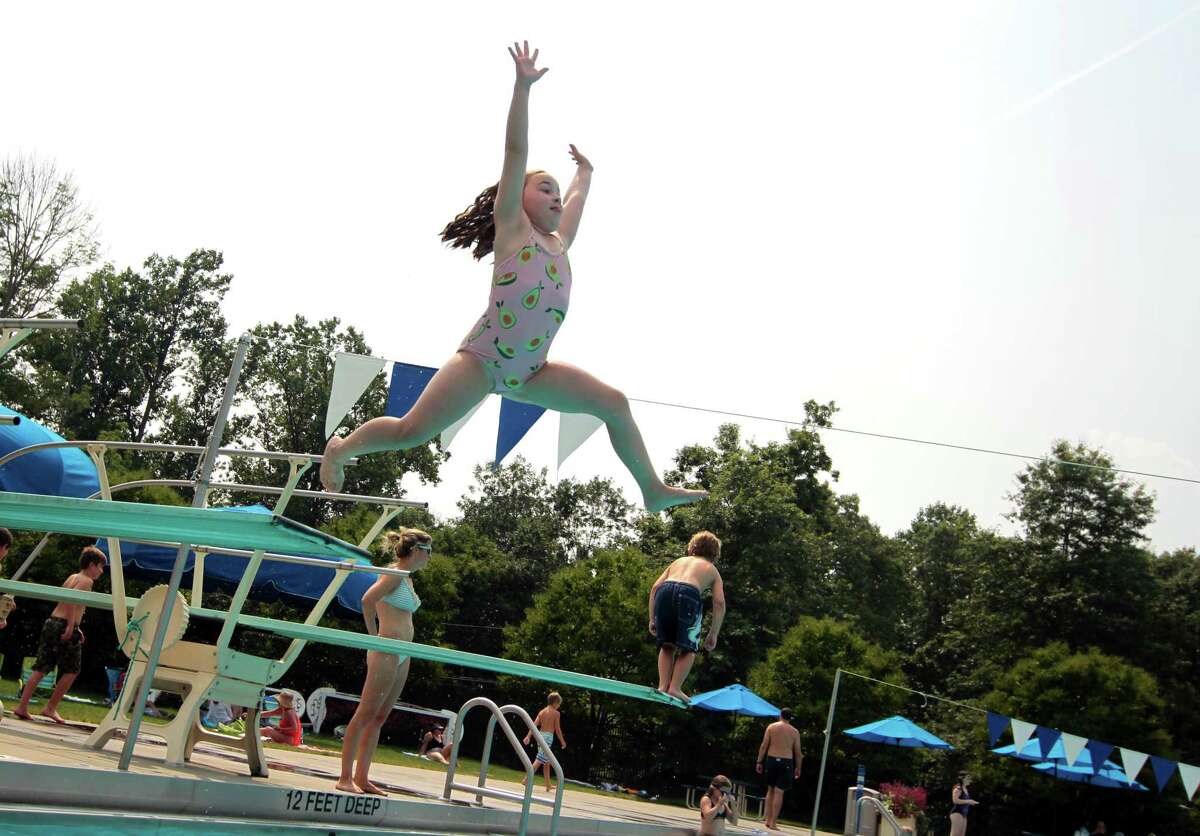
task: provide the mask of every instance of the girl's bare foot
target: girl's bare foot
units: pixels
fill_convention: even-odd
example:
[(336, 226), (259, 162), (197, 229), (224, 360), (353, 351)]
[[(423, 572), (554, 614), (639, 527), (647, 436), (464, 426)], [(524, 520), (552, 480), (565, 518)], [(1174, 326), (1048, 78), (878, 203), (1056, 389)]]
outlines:
[(49, 719), (55, 723), (65, 725), (66, 721), (60, 716), (56, 710), (52, 711), (48, 709), (40, 712), (40, 715)]
[(670, 696), (680, 700), (685, 703), (690, 703), (690, 697), (680, 690), (676, 689), (665, 691)]
[(354, 794), (363, 794), (363, 792), (351, 781), (347, 779), (339, 779), (335, 784), (335, 789), (344, 792)]
[(33, 719), (26, 709), (18, 707), (13, 710), (13, 714), (20, 719), (27, 721), (31, 721)]
[(647, 511), (654, 513), (676, 506), (698, 502), (708, 497), (707, 491), (678, 488), (664, 485), (660, 486), (644, 493), (644, 505)]
[(339, 458), (337, 452), (344, 442), (341, 438), (334, 436), (329, 439), (323, 455), (320, 467), (320, 479), (325, 490), (331, 492), (341, 492), (345, 477), (344, 467)]
[(372, 795), (387, 796), (386, 792), (374, 784), (368, 779), (356, 783), (359, 788), (363, 793)]

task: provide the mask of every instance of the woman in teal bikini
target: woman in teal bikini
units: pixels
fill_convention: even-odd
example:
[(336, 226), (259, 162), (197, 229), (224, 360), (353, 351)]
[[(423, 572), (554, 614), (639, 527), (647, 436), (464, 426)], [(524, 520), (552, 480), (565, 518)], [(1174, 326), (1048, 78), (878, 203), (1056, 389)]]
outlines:
[(481, 193), (472, 205), (445, 228), (442, 237), (454, 247), (471, 248), (476, 259), (496, 253), (489, 304), (450, 360), (434, 375), (413, 407), (401, 418), (381, 417), (371, 420), (344, 438), (330, 438), (321, 465), (321, 480), (327, 491), (341, 490), (345, 461), (361, 454), (414, 447), (426, 443), (463, 416), (491, 392), (564, 413), (588, 413), (605, 421), (613, 448), (639, 484), (647, 510), (656, 511), (702, 499), (707, 493), (666, 486), (655, 471), (624, 394), (574, 366), (546, 359), (549, 347), (567, 313), (572, 279), (567, 253), (575, 237), (590, 185), (592, 165), (572, 144), (570, 152), (578, 167), (564, 198), (555, 179), (542, 170), (527, 172), (529, 92), (533, 84), (548, 71), (536, 68), (537, 50), (531, 54), (527, 43), (509, 49), (516, 67), (516, 80), (507, 125), (505, 154), (500, 182)]
[[(382, 727), (405, 686), (411, 659), (390, 653), (367, 651), (367, 673), (358, 707), (347, 727), (342, 750), (340, 776), (335, 786), (343, 792), (387, 795), (371, 782), (368, 775)], [(421, 602), (412, 585), (412, 576), (383, 575), (363, 594), (362, 605), (368, 634), (411, 642), (414, 634), (413, 617)], [(429, 534), (414, 528), (384, 534), (387, 549), (394, 555), (393, 568), (415, 572), (427, 565), (433, 542)]]

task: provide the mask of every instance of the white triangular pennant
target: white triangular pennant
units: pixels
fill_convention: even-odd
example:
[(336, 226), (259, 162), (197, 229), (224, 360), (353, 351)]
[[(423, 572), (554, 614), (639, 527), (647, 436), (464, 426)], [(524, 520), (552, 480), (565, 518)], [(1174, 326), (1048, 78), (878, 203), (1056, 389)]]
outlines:
[(383, 369), (387, 361), (382, 358), (339, 352), (336, 354), (334, 374), (325, 422), (325, 434), (327, 438), (332, 436), (337, 427), (376, 377)]
[(484, 398), (472, 408), (462, 417), (441, 432), (440, 436), (441, 444), (443, 450), (447, 449), (456, 435), (488, 398)]
[(1178, 763), (1178, 769), (1186, 791), (1189, 801), (1192, 799), (1200, 785), (1200, 767), (1182, 763)]
[(1011, 722), (1015, 746), (1015, 752), (1019, 754), (1023, 752), (1024, 748), (1036, 730), (1037, 725), (1013, 718)]
[(1088, 739), (1064, 732), (1061, 736), (1062, 743), (1067, 760), (1068, 766), (1074, 766), (1077, 759), (1080, 753), (1087, 745)]
[(558, 468), (562, 465), (570, 455), (578, 449), (592, 434), (604, 424), (602, 420), (591, 415), (582, 413), (560, 413), (560, 419), (558, 443)]
[(1121, 747), (1120, 752), (1125, 773), (1130, 783), (1135, 782), (1138, 774), (1148, 759), (1148, 755), (1143, 753)]

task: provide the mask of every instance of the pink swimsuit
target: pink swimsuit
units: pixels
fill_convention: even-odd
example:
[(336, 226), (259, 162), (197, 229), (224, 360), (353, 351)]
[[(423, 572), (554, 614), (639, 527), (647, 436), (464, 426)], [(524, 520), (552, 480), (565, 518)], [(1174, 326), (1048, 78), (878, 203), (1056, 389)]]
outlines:
[(544, 366), (549, 347), (566, 314), (571, 286), (571, 272), (565, 250), (560, 254), (553, 254), (542, 247), (531, 234), (526, 245), (513, 255), (494, 266), (492, 286), (488, 307), (458, 348), (481, 358), (493, 381), (493, 392), (502, 393), (519, 390), (532, 375)]

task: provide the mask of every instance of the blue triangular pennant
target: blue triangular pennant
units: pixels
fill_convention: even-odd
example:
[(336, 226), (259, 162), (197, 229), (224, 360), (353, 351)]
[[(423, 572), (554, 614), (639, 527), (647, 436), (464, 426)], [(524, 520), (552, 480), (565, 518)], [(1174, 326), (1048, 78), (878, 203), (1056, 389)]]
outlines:
[(503, 460), (519, 442), (541, 415), (545, 412), (545, 408), (502, 398), (497, 437), (496, 453), (493, 467), (498, 467)]
[(1087, 745), (1086, 748), (1091, 756), (1093, 773), (1096, 773), (1104, 764), (1106, 760), (1113, 750), (1115, 746), (1096, 740), (1090, 740)]
[(1051, 749), (1061, 736), (1061, 732), (1057, 730), (1039, 726), (1038, 727), (1035, 734), (1039, 744), (1042, 757), (1048, 757)]
[(999, 739), (1009, 727), (1010, 718), (990, 711), (987, 711), (987, 721), (989, 740), (989, 747), (994, 746)]
[(1150, 759), (1157, 784), (1158, 790), (1161, 793), (1174, 774), (1178, 764), (1176, 761), (1152, 755)]
[(438, 369), (399, 362), (395, 362), (393, 366), (386, 410), (386, 414), (393, 417), (403, 417), (412, 407)]

